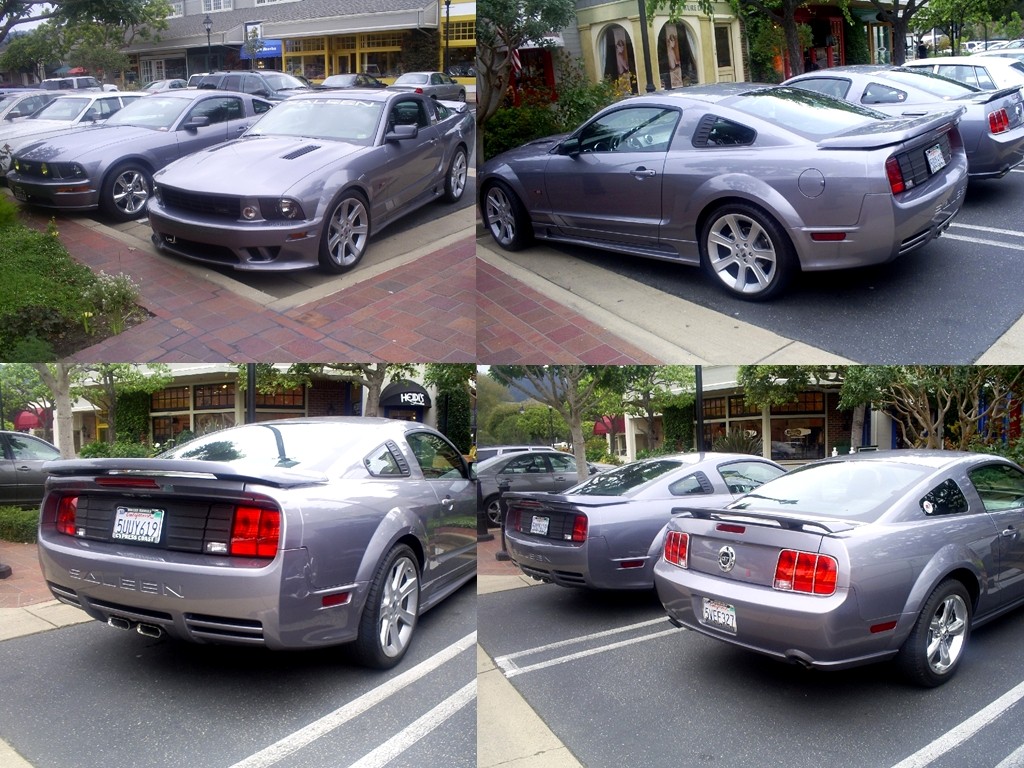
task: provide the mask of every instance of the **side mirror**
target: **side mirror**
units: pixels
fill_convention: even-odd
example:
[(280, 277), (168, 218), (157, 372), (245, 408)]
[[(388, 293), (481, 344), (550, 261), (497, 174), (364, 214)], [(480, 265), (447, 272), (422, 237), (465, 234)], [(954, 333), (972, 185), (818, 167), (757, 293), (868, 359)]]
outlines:
[(418, 126), (414, 125), (398, 125), (386, 133), (385, 140), (390, 141), (398, 141), (417, 138), (418, 134)]
[(564, 155), (575, 156), (580, 153), (580, 143), (578, 138), (568, 138), (561, 143), (558, 148), (558, 153)]
[(210, 124), (210, 118), (207, 116), (193, 116), (184, 123), (183, 128), (187, 130), (196, 130), (201, 127), (204, 127)]

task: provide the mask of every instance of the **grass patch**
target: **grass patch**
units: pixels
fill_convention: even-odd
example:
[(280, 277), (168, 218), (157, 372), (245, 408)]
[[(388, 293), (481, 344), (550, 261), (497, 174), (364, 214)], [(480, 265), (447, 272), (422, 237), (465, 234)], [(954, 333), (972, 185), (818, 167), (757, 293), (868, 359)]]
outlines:
[(39, 518), (39, 510), (35, 508), (24, 509), (16, 507), (4, 506), (0, 508), (0, 540), (18, 543), (34, 543), (37, 539), (37, 530)]
[(53, 221), (43, 233), (18, 222), (17, 207), (7, 196), (0, 196), (0, 302), (0, 361), (40, 362), (58, 359), (118, 332), (146, 315), (136, 304), (138, 289), (127, 275), (94, 275), (89, 268), (73, 260), (61, 242)]

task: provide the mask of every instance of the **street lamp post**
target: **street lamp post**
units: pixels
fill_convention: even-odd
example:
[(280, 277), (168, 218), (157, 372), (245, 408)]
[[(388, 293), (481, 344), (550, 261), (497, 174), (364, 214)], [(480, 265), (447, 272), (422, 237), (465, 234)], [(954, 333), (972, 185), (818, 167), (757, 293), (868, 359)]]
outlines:
[(444, 70), (446, 74), (448, 74), (450, 66), (449, 41), (450, 27), (450, 6), (451, 0), (444, 0), (445, 10), (445, 28), (444, 61)]
[(549, 447), (553, 447), (553, 435), (552, 414), (553, 408), (549, 404), (548, 409), (548, 416), (549, 438)]
[(211, 71), (213, 68), (211, 65), (212, 52), (211, 39), (211, 34), (213, 25), (213, 21), (208, 13), (203, 21), (203, 26), (205, 30), (208, 42), (207, 63), (207, 71)]

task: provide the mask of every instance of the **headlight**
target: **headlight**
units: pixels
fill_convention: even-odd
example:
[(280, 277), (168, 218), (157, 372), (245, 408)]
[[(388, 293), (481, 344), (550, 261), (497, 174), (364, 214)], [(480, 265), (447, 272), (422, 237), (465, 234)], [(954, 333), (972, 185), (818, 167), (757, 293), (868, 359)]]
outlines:
[(260, 198), (260, 210), (264, 219), (269, 220), (301, 220), (305, 218), (304, 212), (300, 204), (297, 200), (290, 198)]

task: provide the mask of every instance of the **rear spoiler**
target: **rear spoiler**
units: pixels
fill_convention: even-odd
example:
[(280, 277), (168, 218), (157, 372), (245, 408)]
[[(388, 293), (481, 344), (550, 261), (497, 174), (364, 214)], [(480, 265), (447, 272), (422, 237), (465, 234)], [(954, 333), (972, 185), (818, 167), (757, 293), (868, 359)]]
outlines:
[(963, 106), (954, 106), (949, 109), (915, 116), (897, 117), (889, 120), (863, 124), (845, 133), (821, 139), (816, 146), (825, 149), (865, 149), (878, 148), (911, 141), (933, 132), (937, 135), (954, 128), (967, 108)]
[(846, 520), (824, 519), (749, 510), (740, 510), (678, 507), (672, 509), (673, 516), (687, 516), (698, 519), (733, 522), (746, 520), (761, 523), (773, 523), (784, 529), (808, 531), (813, 528), (830, 534), (848, 531), (858, 527), (861, 523)]
[(1014, 92), (1022, 90), (1020, 86), (1013, 86), (993, 91), (984, 91), (963, 99), (965, 101), (969, 100), (974, 103), (985, 104), (999, 99), (1013, 96)]
[(504, 493), (502, 498), (509, 500), (513, 499), (534, 501), (544, 506), (553, 507), (594, 508), (622, 504), (622, 497), (606, 496), (574, 496), (570, 497), (562, 494), (554, 494), (536, 491), (512, 491)]
[(326, 484), (328, 479), (323, 473), (270, 467), (258, 469), (221, 462), (194, 460), (129, 458), (120, 459), (98, 458), (91, 459), (57, 460), (46, 462), (43, 466), (44, 471), (54, 477), (91, 477), (95, 476), (118, 477), (151, 478), (157, 481), (163, 480), (212, 479), (265, 485), (281, 488), (309, 485)]
[(437, 101), (446, 107), (450, 110), (460, 114), (468, 111), (468, 105), (466, 102), (445, 100), (438, 99)]

